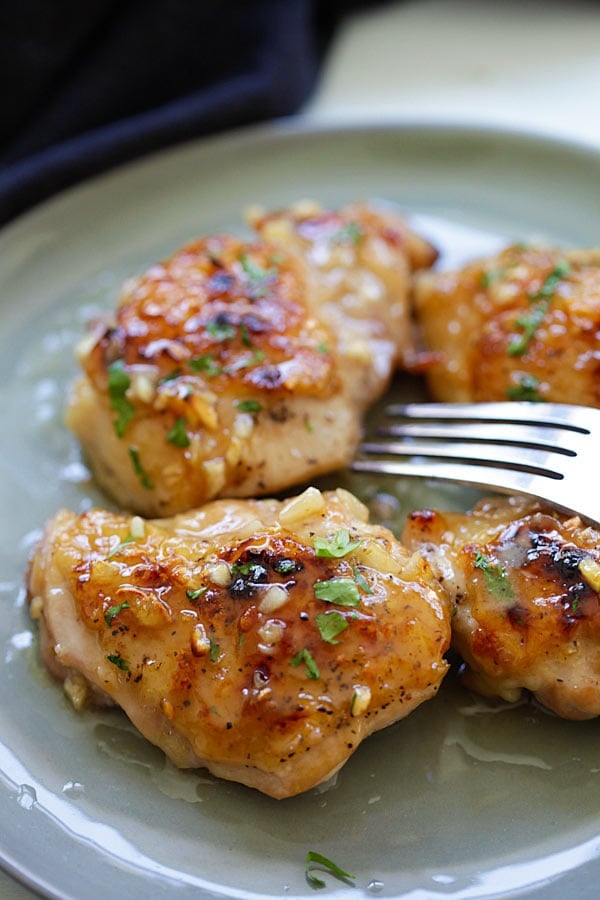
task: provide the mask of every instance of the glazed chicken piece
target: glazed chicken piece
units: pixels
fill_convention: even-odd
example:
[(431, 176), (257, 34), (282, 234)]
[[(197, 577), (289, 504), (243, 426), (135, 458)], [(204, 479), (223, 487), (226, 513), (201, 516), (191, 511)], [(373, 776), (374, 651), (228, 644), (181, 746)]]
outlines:
[(555, 513), (529, 500), (511, 498), (485, 501), (466, 514), (421, 510), (410, 515), (402, 537), (408, 548), (421, 553), (428, 560), (455, 604), (452, 643), (466, 663), (464, 683), (483, 695), (496, 696), (512, 702), (519, 699), (522, 689), (528, 689), (545, 706), (566, 719), (586, 719), (600, 715), (600, 534), (594, 529), (584, 526), (579, 518)]
[(336, 772), (368, 734), (396, 721), (435, 694), (448, 666), (443, 657), (449, 643), (449, 602), (421, 556), (407, 552), (386, 528), (369, 524), (366, 508), (344, 489), (326, 493), (310, 488), (290, 500), (216, 500), (197, 511), (170, 519), (149, 521), (95, 509), (78, 516), (63, 510), (50, 521), (30, 566), (28, 585), (31, 615), (40, 621), (42, 654), (50, 671), (60, 679), (77, 709), (88, 701), (120, 705), (139, 730), (181, 767), (207, 767), (216, 775), (252, 786), (277, 799), (291, 796), (315, 786)]
[(423, 274), (416, 279), (415, 308), (425, 344), (438, 357), (427, 373), (429, 387), (434, 398), (443, 401), (541, 400), (600, 407), (600, 349), (598, 341), (600, 326), (600, 250), (564, 251), (543, 247), (511, 246), (495, 257), (470, 264), (460, 271)]
[(407, 298), (407, 289), (414, 271), (432, 266), (437, 258), (437, 251), (425, 240), (410, 230), (397, 215), (357, 202), (336, 211), (325, 210), (315, 202), (303, 201), (283, 210), (268, 213), (257, 209), (249, 211), (247, 217), (262, 239), (286, 252), (290, 252), (301, 262), (315, 314), (324, 320), (338, 337), (341, 354), (369, 360), (374, 367), (372, 376), (375, 386), (382, 373), (388, 371), (390, 363), (407, 368), (417, 367), (411, 310)]
[[(229, 236), (210, 237), (191, 243), (125, 286), (113, 321), (96, 323), (79, 352), (85, 374), (76, 384), (67, 413), (67, 424), (80, 440), (98, 483), (124, 507), (146, 515), (173, 515), (219, 496), (255, 496), (275, 492), (344, 466), (355, 452), (363, 411), (385, 391), (398, 358), (410, 352), (407, 300), (410, 269), (433, 259), (435, 252), (388, 216), (357, 206), (326, 215), (317, 235), (295, 242), (245, 241)], [(327, 266), (317, 260), (327, 255)]]

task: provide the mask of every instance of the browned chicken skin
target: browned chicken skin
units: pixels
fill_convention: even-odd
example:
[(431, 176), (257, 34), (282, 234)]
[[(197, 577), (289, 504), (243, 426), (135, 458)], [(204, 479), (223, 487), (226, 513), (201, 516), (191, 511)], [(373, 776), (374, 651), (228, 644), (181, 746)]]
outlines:
[(145, 515), (172, 515), (218, 496), (254, 496), (275, 492), (343, 466), (352, 458), (358, 439), (362, 412), (385, 391), (397, 360), (410, 356), (411, 338), (408, 317), (409, 276), (413, 266), (431, 264), (436, 254), (429, 245), (412, 235), (401, 221), (356, 204), (333, 214), (300, 203), (287, 212), (256, 220), (262, 239), (250, 242), (219, 235), (195, 241), (125, 285), (114, 321), (97, 323), (80, 349), (84, 375), (77, 383), (67, 413), (67, 424), (82, 443), (98, 483), (122, 505)]
[(265, 213), (258, 210), (248, 213), (251, 223), (263, 240), (294, 254), (303, 264), (309, 295), (318, 298), (318, 316), (326, 321), (338, 337), (343, 355), (353, 348), (377, 348), (373, 359), (375, 379), (389, 364), (391, 351), (394, 364), (410, 367), (414, 364), (415, 352), (413, 328), (407, 294), (412, 272), (430, 267), (438, 256), (431, 244), (410, 230), (396, 215), (356, 202), (336, 211), (324, 210), (312, 202), (302, 202), (280, 211)]
[(369, 524), (366, 508), (344, 489), (325, 494), (313, 488), (290, 500), (221, 500), (174, 519), (153, 521), (97, 510), (78, 515), (62, 510), (50, 521), (32, 561), (28, 581), (31, 614), (40, 620), (43, 653), (49, 669), (62, 680), (76, 708), (88, 700), (119, 704), (142, 733), (181, 767), (205, 766), (218, 776), (242, 782), (279, 799), (308, 789), (334, 774), (369, 733), (397, 721), (435, 693), (448, 667), (443, 657), (449, 643), (449, 602), (421, 556), (408, 554), (385, 528)]
[(592, 528), (583, 526), (579, 519), (556, 514), (531, 501), (510, 499), (484, 501), (467, 514), (421, 510), (410, 515), (402, 538), (408, 548), (423, 553), (454, 602), (455, 610), (452, 623), (453, 645), (467, 663), (464, 678), (467, 685), (480, 693), (516, 701), (524, 688), (532, 692), (541, 703), (564, 718), (585, 719), (600, 715), (600, 535)]
[(495, 257), (471, 263), (459, 271), (424, 274), (418, 277), (415, 295), (415, 309), (426, 346), (438, 358), (428, 371), (429, 387), (434, 398), (443, 401), (543, 400), (600, 407), (600, 250), (562, 252), (553, 248), (513, 246), (506, 249)]

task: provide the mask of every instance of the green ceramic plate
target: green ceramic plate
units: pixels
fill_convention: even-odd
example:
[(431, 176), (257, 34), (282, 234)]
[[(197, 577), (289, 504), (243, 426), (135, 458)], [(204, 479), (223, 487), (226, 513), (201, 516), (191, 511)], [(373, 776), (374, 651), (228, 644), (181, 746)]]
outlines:
[[(470, 898), (535, 895), (546, 898), (595, 897), (600, 873), (600, 724), (562, 722), (526, 701), (515, 707), (492, 707), (468, 694), (449, 677), (439, 696), (402, 722), (365, 742), (333, 784), (292, 800), (278, 802), (199, 772), (178, 773), (116, 713), (76, 715), (41, 669), (21, 587), (29, 551), (44, 520), (63, 504), (78, 509), (103, 500), (90, 483), (75, 446), (61, 425), (65, 388), (75, 371), (72, 350), (86, 320), (99, 308), (112, 306), (119, 282), (193, 236), (221, 229), (240, 229), (240, 209), (256, 200), (270, 207), (311, 195), (330, 205), (358, 198), (377, 198), (397, 205), (442, 247), (442, 266), (484, 253), (511, 239), (545, 238), (567, 245), (597, 245), (600, 202), (600, 154), (588, 148), (505, 131), (403, 125), (319, 129), (272, 127), (194, 143), (154, 156), (69, 191), (16, 222), (0, 237), (0, 384), (3, 425), (0, 435), (1, 567), (0, 851), (5, 868), (46, 896), (65, 898), (304, 898), (315, 894), (303, 877), (307, 850), (319, 851), (356, 875), (356, 888), (326, 876), (325, 897)], [(428, 502), (465, 506), (471, 499), (465, 492), (390, 481), (378, 485), (341, 473), (339, 479), (366, 498), (380, 517), (398, 524), (407, 510)], [(419, 390), (417, 385), (401, 382), (395, 392)]]

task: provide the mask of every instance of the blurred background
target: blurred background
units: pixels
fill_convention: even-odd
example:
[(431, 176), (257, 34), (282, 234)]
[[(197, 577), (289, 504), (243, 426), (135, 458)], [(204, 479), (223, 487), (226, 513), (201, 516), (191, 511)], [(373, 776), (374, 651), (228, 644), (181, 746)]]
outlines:
[(313, 120), (402, 117), (497, 124), (600, 142), (600, 6), (597, 1), (536, 0), (407, 0), (392, 2), (358, 0), (89, 0), (84, 4), (71, 0), (23, 0), (18, 4), (0, 4), (0, 78), (5, 102), (0, 127), (0, 223), (9, 219), (58, 190), (119, 163), (193, 137), (291, 115), (301, 115)]

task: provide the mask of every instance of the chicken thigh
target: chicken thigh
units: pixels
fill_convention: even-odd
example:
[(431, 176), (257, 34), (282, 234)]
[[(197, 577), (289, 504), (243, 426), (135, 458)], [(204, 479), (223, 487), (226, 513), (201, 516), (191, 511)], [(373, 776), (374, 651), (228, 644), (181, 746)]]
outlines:
[(464, 683), (478, 692), (516, 702), (525, 687), (544, 705), (566, 719), (586, 719), (600, 715), (600, 536), (594, 528), (584, 526), (579, 518), (558, 514), (530, 500), (512, 498), (484, 501), (467, 514), (421, 510), (410, 515), (402, 537), (407, 547), (422, 554), (428, 560), (453, 601), (452, 643), (465, 661)]
[(443, 401), (541, 400), (600, 407), (600, 250), (565, 252), (551, 248), (518, 245), (507, 248), (495, 257), (470, 264), (460, 271), (425, 273), (416, 280), (415, 309), (426, 346), (434, 355), (434, 362), (427, 372), (429, 387), (434, 398)]
[(40, 621), (42, 652), (49, 670), (60, 680), (77, 708), (88, 702), (118, 704), (142, 733), (181, 767), (207, 767), (216, 775), (252, 786), (277, 799), (303, 792), (334, 774), (368, 734), (396, 721), (435, 694), (448, 667), (443, 657), (450, 638), (448, 601), (423, 557), (407, 552), (384, 527), (369, 524), (366, 508), (344, 489), (326, 493), (310, 488), (291, 500), (216, 500), (197, 511), (166, 520), (148, 520), (95, 509), (79, 516), (62, 510), (49, 522), (31, 563), (28, 582), (31, 615)]
[[(82, 444), (97, 481), (121, 506), (145, 515), (164, 516), (187, 510), (218, 496), (257, 496), (275, 492), (344, 466), (352, 457), (358, 440), (362, 413), (385, 391), (397, 360), (410, 355), (411, 339), (407, 313), (410, 269), (432, 262), (436, 254), (427, 243), (413, 236), (401, 221), (359, 205), (307, 219), (305, 203), (259, 224), (263, 238), (250, 242), (227, 236), (213, 236), (191, 243), (125, 286), (114, 319), (96, 323), (79, 349), (84, 373), (74, 387), (66, 422)], [(293, 220), (301, 238), (281, 239), (286, 224)]]

